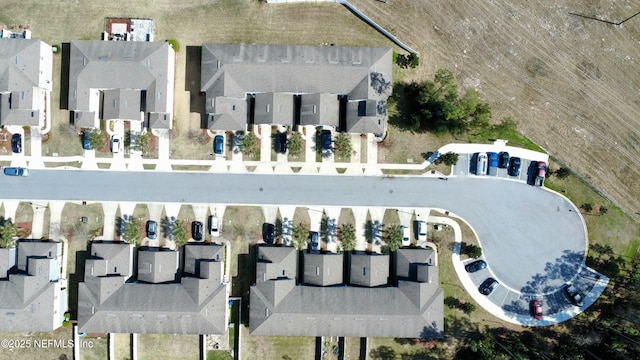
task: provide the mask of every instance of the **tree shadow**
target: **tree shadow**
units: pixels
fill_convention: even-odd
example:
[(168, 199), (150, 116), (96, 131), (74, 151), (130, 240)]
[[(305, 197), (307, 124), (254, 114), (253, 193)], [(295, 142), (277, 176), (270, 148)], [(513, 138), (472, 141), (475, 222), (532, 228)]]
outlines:
[(383, 224), (378, 220), (373, 221), (367, 220), (364, 226), (365, 226), (364, 231), (365, 229), (365, 236), (367, 243), (378, 245), (382, 245)]
[(161, 230), (166, 238), (171, 239), (172, 237), (173, 228), (175, 225), (176, 218), (173, 216), (170, 217), (166, 216), (165, 217), (161, 219)]
[(337, 241), (337, 235), (338, 231), (337, 220), (330, 218), (323, 211), (323, 216), (321, 220), (320, 228), (320, 232), (321, 240), (328, 244), (329, 243)]
[(290, 219), (286, 217), (281, 220), (281, 229), (282, 227), (281, 233), (282, 241), (285, 245), (289, 244), (292, 240), (293, 223), (293, 219)]

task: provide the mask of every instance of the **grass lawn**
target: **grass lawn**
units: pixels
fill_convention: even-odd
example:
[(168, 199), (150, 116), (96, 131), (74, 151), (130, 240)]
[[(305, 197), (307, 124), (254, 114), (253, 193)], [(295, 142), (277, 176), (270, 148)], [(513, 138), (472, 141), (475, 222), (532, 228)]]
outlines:
[[(13, 349), (6, 348), (0, 349), (0, 358), (5, 359), (44, 359), (43, 354), (48, 359), (73, 359), (73, 351), (68, 341), (72, 340), (72, 328), (70, 327), (64, 327), (52, 332), (32, 332), (18, 333), (4, 332), (0, 333), (0, 339), (4, 339), (17, 341), (22, 345), (26, 345), (19, 348), (15, 345)], [(47, 342), (48, 346), (46, 349), (34, 345), (36, 341), (44, 341), (47, 340), (57, 340), (55, 347), (53, 342)], [(25, 348), (29, 340), (31, 343), (31, 348)]]
[(104, 338), (85, 338), (81, 341), (91, 342), (92, 346), (86, 346), (80, 349), (80, 355), (81, 359), (99, 360), (103, 360), (108, 358), (108, 342), (106, 337)]
[(131, 358), (131, 334), (114, 334), (114, 339), (115, 345), (114, 343), (115, 360), (122, 360)]
[(242, 349), (242, 358), (246, 360), (281, 359), (313, 359), (315, 350), (315, 337), (275, 336), (248, 336), (248, 328), (242, 327), (243, 332), (242, 337), (243, 342)]
[[(613, 203), (599, 194), (573, 174), (562, 180), (553, 175), (545, 180), (545, 186), (561, 193), (571, 200), (578, 208), (587, 203), (592, 205), (593, 210), (587, 213), (584, 209), (580, 210), (586, 222), (590, 244), (609, 245), (613, 250), (614, 254), (629, 257), (636, 253), (640, 244), (640, 225)], [(550, 160), (550, 170), (556, 170), (561, 166)], [(603, 207), (607, 208), (605, 215), (598, 211)]]
[(142, 360), (179, 359), (194, 359), (198, 357), (199, 353), (199, 335), (181, 335), (159, 334), (139, 334), (137, 339), (138, 343), (138, 359)]

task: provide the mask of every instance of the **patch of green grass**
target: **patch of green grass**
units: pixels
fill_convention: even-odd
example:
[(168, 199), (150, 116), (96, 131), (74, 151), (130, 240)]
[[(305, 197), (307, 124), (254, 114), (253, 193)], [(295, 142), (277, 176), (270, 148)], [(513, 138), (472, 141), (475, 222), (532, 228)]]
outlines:
[(544, 153), (547, 153), (544, 149), (522, 134), (515, 128), (506, 127), (502, 128), (499, 126), (493, 126), (491, 127), (487, 127), (473, 134), (469, 134), (466, 138), (466, 141), (473, 143), (492, 143), (494, 139), (499, 139), (508, 140), (508, 145), (527, 149)]
[[(546, 187), (562, 193), (579, 208), (583, 204), (587, 203), (592, 205), (594, 209), (590, 212), (585, 212), (582, 208), (580, 210), (586, 222), (590, 244), (610, 245), (616, 255), (633, 256), (640, 245), (640, 224), (626, 214), (617, 206), (602, 196), (587, 184), (583, 182), (572, 173), (566, 179), (559, 179), (555, 176), (548, 177), (545, 182)], [(595, 209), (600, 207), (605, 207), (609, 210), (604, 214), (598, 213)], [(551, 170), (559, 167), (554, 161), (550, 161)]]
[(143, 164), (143, 168), (146, 170), (155, 170), (156, 166), (155, 164)]
[(207, 360), (233, 360), (234, 358), (231, 354), (230, 352), (222, 350), (211, 350), (207, 352)]
[[(138, 358), (142, 360), (177, 359), (193, 359), (198, 357), (199, 351), (199, 335), (181, 335), (159, 334), (139, 334), (138, 339)], [(106, 357), (101, 358), (105, 359)]]
[(82, 340), (89, 342), (93, 344), (90, 348), (89, 346), (83, 347), (80, 351), (82, 359), (93, 359), (100, 360), (108, 358), (108, 353), (107, 338), (96, 338), (86, 339), (86, 338)]

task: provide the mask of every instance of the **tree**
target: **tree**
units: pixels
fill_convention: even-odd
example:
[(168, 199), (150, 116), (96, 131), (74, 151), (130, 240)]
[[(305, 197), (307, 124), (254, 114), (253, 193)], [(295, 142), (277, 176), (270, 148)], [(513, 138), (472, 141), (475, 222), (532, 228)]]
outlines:
[(304, 143), (303, 142), (302, 135), (298, 132), (293, 132), (291, 136), (289, 137), (288, 144), (289, 155), (295, 158), (299, 157), (302, 154), (303, 150)]
[(88, 138), (91, 149), (100, 149), (104, 148), (105, 144), (105, 139), (100, 129), (92, 129), (94, 130), (88, 131)]
[(7, 219), (0, 218), (0, 248), (11, 248), (15, 247), (15, 239), (17, 232), (17, 226)]
[(439, 156), (435, 161), (435, 164), (438, 164), (443, 163), (448, 166), (452, 166), (458, 163), (459, 155), (456, 153), (452, 152), (448, 152)]
[(460, 304), (459, 307), (465, 314), (470, 315), (476, 308), (474, 304), (469, 302), (465, 302)]
[(353, 224), (348, 223), (342, 225), (340, 231), (340, 240), (342, 244), (344, 251), (351, 251), (355, 249), (356, 242), (355, 233), (355, 228)]
[(250, 132), (245, 132), (242, 137), (241, 147), (241, 151), (246, 154), (252, 156), (257, 152), (258, 148), (258, 143), (257, 138), (253, 132), (249, 131)]
[(586, 212), (591, 212), (593, 209), (593, 207), (591, 203), (584, 203), (579, 207), (582, 209)]
[(346, 133), (341, 132), (337, 136), (335, 140), (335, 152), (338, 158), (348, 160), (353, 152), (353, 148), (351, 142), (350, 136)]
[(599, 213), (600, 215), (604, 215), (608, 212), (608, 208), (607, 208), (603, 206), (602, 205), (599, 209)]
[(184, 246), (187, 242), (189, 234), (189, 230), (187, 224), (183, 221), (175, 221), (171, 228), (171, 238), (178, 247)]
[(385, 234), (385, 240), (387, 247), (388, 245), (389, 250), (395, 252), (401, 247), (402, 243), (402, 226), (395, 224), (389, 226)]
[(300, 251), (305, 249), (307, 245), (307, 241), (309, 225), (301, 222), (295, 226), (292, 230), (292, 237), (295, 248)]
[(137, 218), (131, 216), (128, 221), (124, 220), (122, 221), (126, 221), (125, 226), (124, 233), (124, 237), (127, 242), (130, 243), (136, 244), (136, 246), (139, 246), (143, 236), (142, 231), (141, 221)]
[(464, 248), (464, 253), (470, 257), (475, 259), (480, 257), (481, 255), (482, 257), (482, 249), (478, 246), (471, 244), (467, 244)]
[(562, 167), (555, 171), (555, 175), (559, 178), (557, 179), (566, 179), (570, 174), (571, 173), (569, 169), (564, 167)]
[(130, 145), (134, 148), (139, 151), (144, 155), (148, 155), (150, 148), (150, 139), (148, 131), (143, 133), (138, 133), (134, 138), (134, 142)]

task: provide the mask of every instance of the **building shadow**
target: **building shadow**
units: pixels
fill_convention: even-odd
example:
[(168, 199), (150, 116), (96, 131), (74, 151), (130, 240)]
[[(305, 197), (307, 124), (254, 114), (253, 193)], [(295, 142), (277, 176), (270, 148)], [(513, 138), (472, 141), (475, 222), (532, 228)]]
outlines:
[(190, 113), (200, 113), (200, 128), (204, 129), (207, 128), (206, 101), (206, 94), (201, 91), (201, 70), (202, 46), (186, 46), (186, 53), (185, 80), (185, 89), (183, 90), (190, 92)]
[(61, 63), (60, 86), (60, 96), (59, 103), (60, 109), (68, 109), (69, 83), (70, 59), (70, 43), (62, 43), (61, 48)]
[[(69, 310), (71, 314), (72, 319), (77, 320), (77, 316), (78, 292), (79, 282), (82, 282), (84, 279), (84, 271), (85, 261), (91, 257), (89, 250), (80, 250), (75, 252), (76, 260), (76, 266), (73, 274), (69, 274), (68, 283), (68, 298)], [(87, 249), (90, 249), (90, 244), (87, 242)]]

